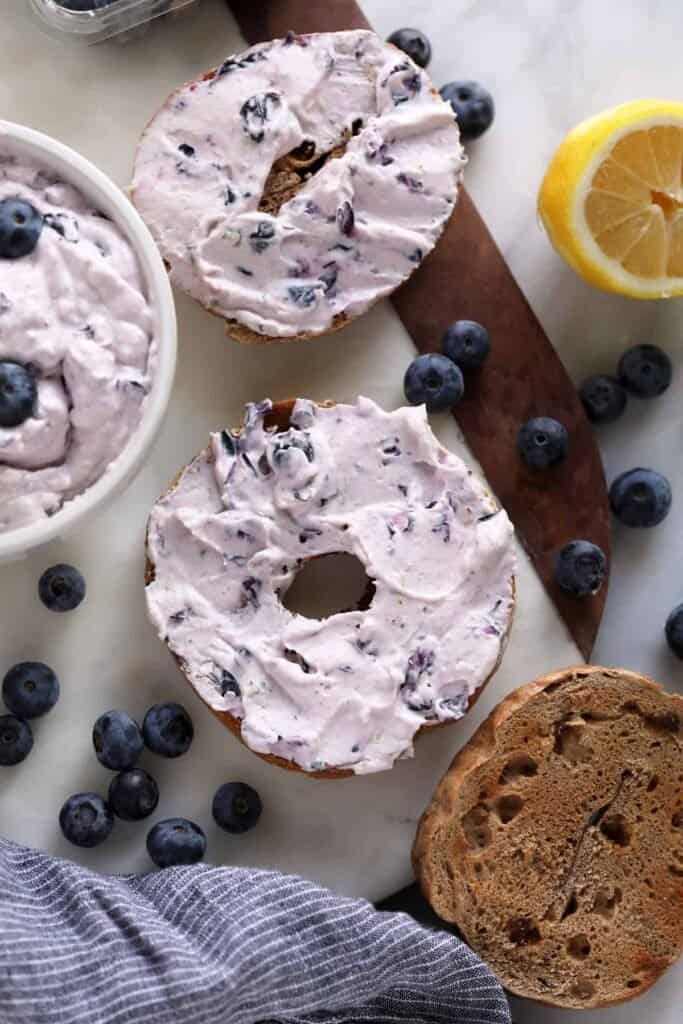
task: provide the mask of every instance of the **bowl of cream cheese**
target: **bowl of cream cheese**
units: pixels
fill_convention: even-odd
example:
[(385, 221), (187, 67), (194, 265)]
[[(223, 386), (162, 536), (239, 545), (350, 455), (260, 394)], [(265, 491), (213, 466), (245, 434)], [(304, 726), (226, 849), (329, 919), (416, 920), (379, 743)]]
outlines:
[(22, 126), (0, 120), (0, 562), (12, 560), (68, 531), (128, 485), (143, 464), (161, 426), (170, 398), (176, 363), (176, 324), (174, 303), (165, 268), (152, 237), (125, 194), (93, 164), (57, 140)]

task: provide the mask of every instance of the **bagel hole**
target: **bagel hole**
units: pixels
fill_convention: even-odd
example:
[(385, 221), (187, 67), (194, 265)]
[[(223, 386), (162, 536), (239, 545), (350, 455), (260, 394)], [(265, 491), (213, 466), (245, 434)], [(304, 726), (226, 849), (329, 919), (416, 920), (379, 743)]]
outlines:
[(282, 598), (282, 603), (288, 611), (309, 619), (325, 619), (335, 614), (356, 610), (367, 611), (375, 593), (374, 582), (368, 577), (362, 564), (355, 556), (340, 552), (318, 556), (311, 559), (303, 565), (289, 588)]
[(258, 207), (259, 211), (277, 216), (282, 205), (294, 198), (306, 182), (321, 170), (330, 161), (344, 155), (351, 132), (347, 129), (343, 132), (341, 141), (326, 152), (319, 153), (314, 140), (306, 139), (297, 147), (276, 160), (272, 165), (264, 186), (262, 196)]

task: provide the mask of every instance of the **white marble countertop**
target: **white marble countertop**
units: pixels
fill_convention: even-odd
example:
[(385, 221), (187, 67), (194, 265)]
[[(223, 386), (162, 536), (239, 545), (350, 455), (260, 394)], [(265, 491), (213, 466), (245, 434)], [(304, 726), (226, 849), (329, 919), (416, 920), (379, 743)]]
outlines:
[[(198, 736), (189, 755), (177, 762), (142, 761), (157, 775), (163, 792), (158, 816), (187, 815), (207, 827), (210, 859), (220, 863), (271, 865), (315, 878), (341, 891), (376, 899), (410, 880), (409, 851), (418, 815), (454, 752), (503, 693), (535, 675), (580, 659), (521, 552), (519, 612), (504, 666), (467, 721), (420, 741), (416, 758), (380, 775), (338, 782), (318, 782), (268, 766), (240, 747), (204, 709), (185, 684), (145, 618), (142, 579), (144, 523), (150, 505), (179, 467), (204, 444), (209, 430), (239, 422), (245, 400), (299, 394), (343, 400), (364, 392), (389, 407), (400, 405), (402, 372), (412, 355), (411, 342), (391, 308), (383, 304), (344, 332), (309, 345), (241, 348), (225, 338), (220, 324), (179, 295), (180, 363), (169, 419), (147, 466), (126, 494), (78, 533), (15, 565), (0, 567), (0, 675), (17, 660), (47, 660), (62, 678), (63, 697), (55, 711), (37, 727), (35, 752), (24, 764), (2, 776), (0, 824), (3, 834), (108, 871), (145, 870), (144, 826), (120, 825), (103, 849), (78, 853), (60, 838), (56, 821), (61, 802), (74, 790), (105, 789), (109, 777), (93, 756), (89, 733), (96, 715), (111, 707), (125, 707), (138, 717), (156, 700), (179, 699), (192, 711)], [(453, 78), (477, 78), (490, 88), (498, 105), (495, 126), (470, 151), (467, 186), (572, 376), (612, 369), (622, 348), (639, 340), (661, 343), (675, 359), (675, 381), (668, 394), (653, 404), (633, 402), (623, 420), (600, 433), (608, 477), (640, 463), (668, 474), (675, 492), (672, 516), (654, 532), (615, 531), (612, 586), (594, 660), (644, 670), (681, 692), (683, 669), (667, 652), (662, 633), (667, 612), (683, 598), (680, 574), (683, 477), (679, 400), (683, 379), (682, 303), (640, 303), (594, 292), (573, 276), (553, 253), (536, 222), (534, 193), (556, 142), (579, 119), (615, 102), (647, 95), (679, 97), (683, 9), (667, 0), (621, 0), (620, 4), (557, 0), (365, 0), (364, 10), (381, 35), (408, 24), (424, 28), (435, 46), (431, 71), (437, 84)], [(127, 185), (136, 137), (171, 89), (243, 45), (223, 0), (204, 0), (195, 17), (159, 24), (142, 39), (124, 46), (109, 44), (74, 52), (40, 33), (24, 0), (4, 0), (1, 115), (49, 133), (80, 150), (123, 186)], [(266, 810), (260, 827), (246, 837), (231, 838), (210, 827), (209, 804), (215, 787), (231, 779), (245, 779), (261, 790)], [(54, 616), (39, 605), (35, 589), (40, 571), (56, 561), (74, 562), (87, 576), (90, 597), (73, 616)], [(680, 1023), (683, 965), (678, 965), (649, 994), (629, 1005), (593, 1014), (598, 1024), (634, 1024), (647, 1014), (662, 1024)], [(518, 1024), (579, 1020), (579, 1015), (514, 1002)], [(433, 425), (447, 445), (464, 450), (450, 417), (436, 417)]]

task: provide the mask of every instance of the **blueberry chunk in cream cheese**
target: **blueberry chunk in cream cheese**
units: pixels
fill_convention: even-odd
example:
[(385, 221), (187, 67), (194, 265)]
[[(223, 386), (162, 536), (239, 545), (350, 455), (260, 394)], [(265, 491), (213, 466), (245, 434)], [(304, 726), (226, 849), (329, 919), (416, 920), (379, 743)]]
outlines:
[[(474, 695), (496, 668), (505, 643), (513, 612), (515, 559), (511, 524), (478, 477), (456, 456), (442, 447), (430, 430), (423, 406), (386, 412), (369, 399), (359, 398), (354, 405), (321, 406), (298, 398), (285, 431), (267, 426), (268, 400), (248, 406), (241, 432), (218, 432), (151, 512), (147, 549), (154, 570), (146, 592), (150, 616), (199, 695), (212, 708), (241, 720), (242, 738), (253, 751), (285, 758), (306, 771), (330, 766), (365, 773), (390, 768), (396, 759), (411, 756), (415, 734), (422, 728), (462, 717)], [(286, 609), (281, 600), (307, 559), (339, 551), (358, 557), (376, 590), (369, 607), (311, 620)]]
[(283, 338), (329, 330), (341, 317), (353, 318), (401, 284), (434, 246), (452, 212), (464, 162), (458, 129), (451, 107), (433, 89), (427, 74), (405, 55), (367, 30), (280, 38), (230, 58), (215, 72), (176, 91), (146, 129), (138, 150), (133, 185), (133, 199), (152, 232), (169, 267), (172, 281), (214, 312), (261, 335)]

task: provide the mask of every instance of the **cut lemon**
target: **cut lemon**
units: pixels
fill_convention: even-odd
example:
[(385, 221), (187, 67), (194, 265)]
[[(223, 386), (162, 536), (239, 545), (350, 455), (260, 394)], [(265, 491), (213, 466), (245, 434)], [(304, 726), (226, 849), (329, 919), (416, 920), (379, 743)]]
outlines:
[(550, 238), (557, 250), (584, 279), (597, 287), (637, 298), (662, 298), (683, 294), (683, 103), (655, 99), (636, 101), (617, 106), (579, 124), (563, 139), (547, 170), (539, 192), (538, 210)]

